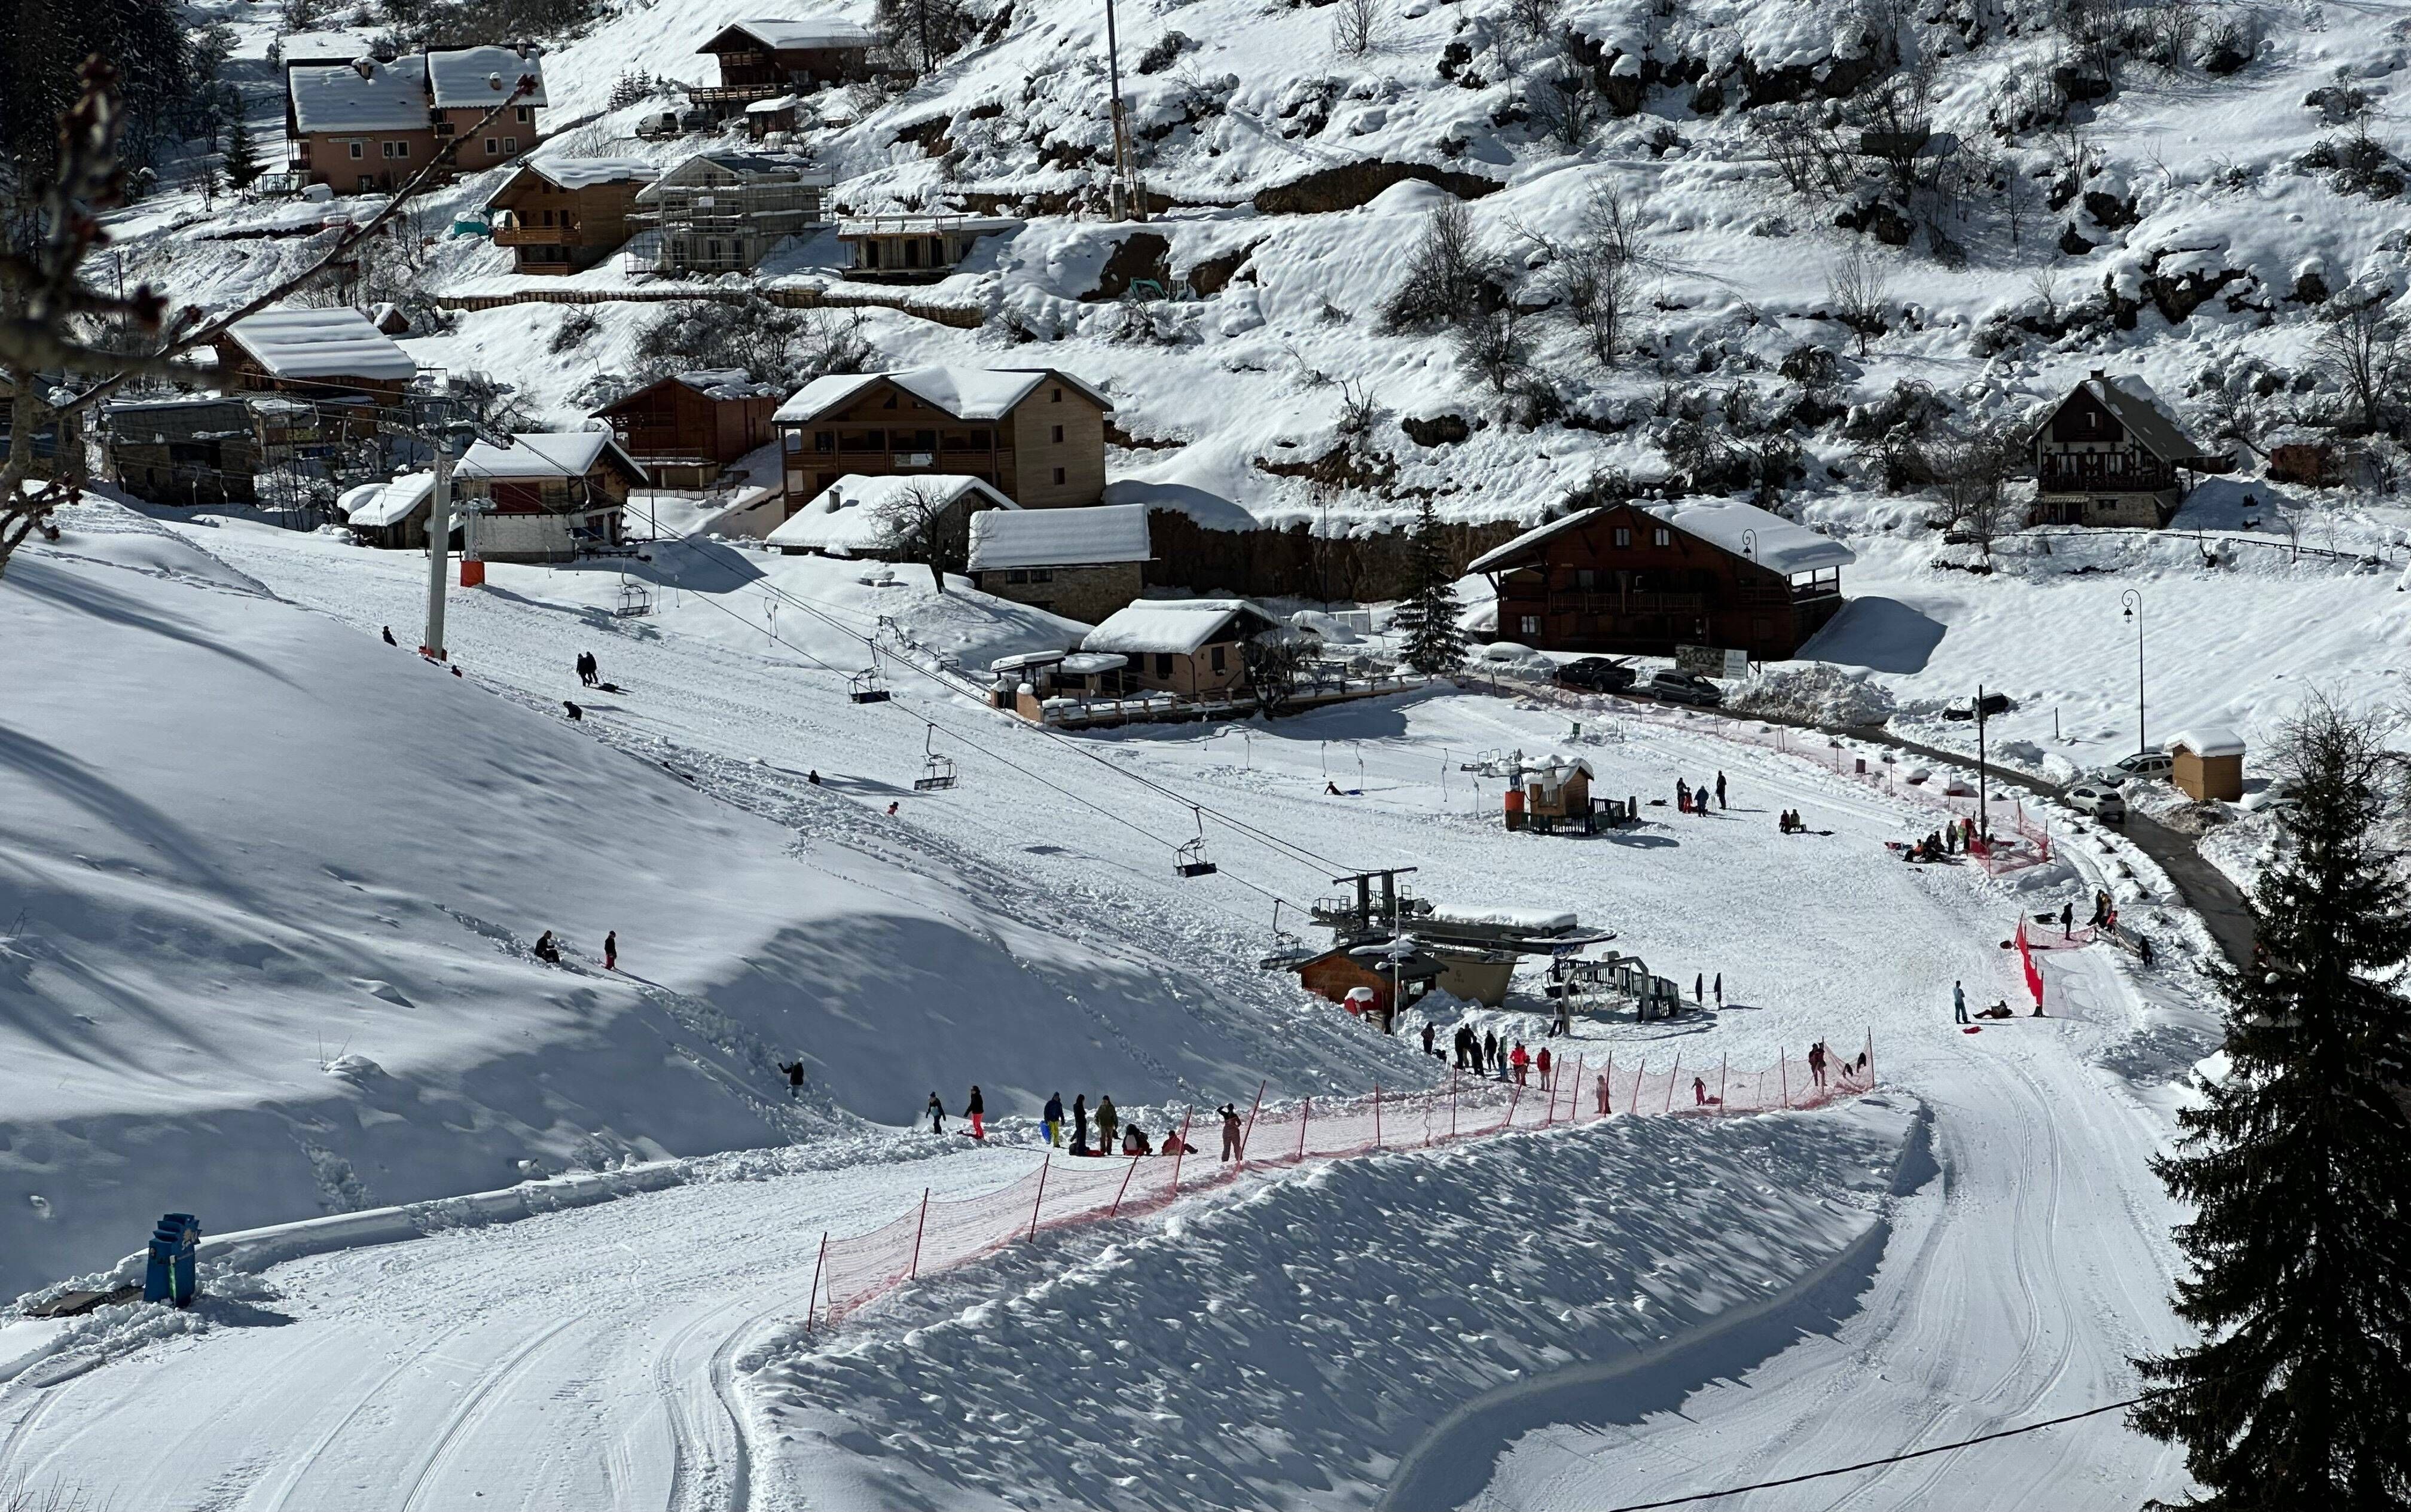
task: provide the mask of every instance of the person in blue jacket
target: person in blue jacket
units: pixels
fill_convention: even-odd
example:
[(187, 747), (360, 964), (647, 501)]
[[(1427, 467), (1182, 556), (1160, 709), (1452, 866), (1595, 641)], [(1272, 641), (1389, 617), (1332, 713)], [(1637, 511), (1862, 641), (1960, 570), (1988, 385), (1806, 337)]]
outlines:
[(1046, 1142), (1052, 1147), (1060, 1143), (1060, 1132), (1064, 1112), (1063, 1105), (1059, 1092), (1050, 1095), (1044, 1111), (1044, 1127)]

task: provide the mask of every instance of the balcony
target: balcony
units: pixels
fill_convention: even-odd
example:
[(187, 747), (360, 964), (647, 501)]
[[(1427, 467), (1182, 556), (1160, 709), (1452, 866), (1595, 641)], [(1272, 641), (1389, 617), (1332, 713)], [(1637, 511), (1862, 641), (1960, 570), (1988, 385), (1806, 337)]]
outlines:
[(495, 245), (516, 247), (564, 247), (577, 236), (575, 227), (554, 226), (531, 226), (517, 225), (494, 225), (490, 238)]
[(1553, 591), (1546, 596), (1544, 607), (1549, 614), (1585, 614), (1614, 616), (1673, 615), (1701, 615), (1709, 611), (1707, 594), (1634, 590), (1626, 592), (1605, 591)]

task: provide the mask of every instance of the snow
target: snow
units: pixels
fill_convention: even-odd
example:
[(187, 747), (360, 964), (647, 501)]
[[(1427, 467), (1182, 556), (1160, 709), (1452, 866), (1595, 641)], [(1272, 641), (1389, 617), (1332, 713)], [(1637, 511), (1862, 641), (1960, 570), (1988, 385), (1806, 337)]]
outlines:
[(279, 39), (279, 55), (290, 68), (297, 60), (327, 60), (329, 64), (345, 63), (373, 54), (373, 43), (365, 33), (348, 31), (312, 31), (286, 35)]
[(955, 419), (994, 421), (1004, 417), (1042, 384), (1052, 380), (1072, 385), (1111, 410), (1112, 402), (1093, 388), (1053, 370), (998, 370), (932, 367), (892, 372), (826, 376), (811, 381), (782, 405), (774, 418), (782, 424), (804, 424), (840, 406), (878, 382), (889, 381)]
[(227, 330), (232, 339), (273, 377), (290, 379), (334, 377), (405, 380), (415, 377), (418, 368), (406, 351), (378, 330), (363, 313), (350, 307), (292, 308), (267, 311), (238, 321)]
[(2161, 749), (2171, 753), (2183, 749), (2203, 757), (2243, 756), (2246, 750), (2245, 740), (2233, 729), (2221, 725), (2200, 725), (2191, 727), (2169, 738)]
[(1748, 504), (1720, 501), (1712, 502), (1685, 501), (1649, 507), (1648, 512), (1679, 530), (1785, 575), (1847, 565), (1858, 560), (1845, 544)]
[(506, 447), (481, 440), (472, 444), (454, 468), (457, 477), (503, 478), (573, 478), (585, 475), (607, 452), (640, 480), (645, 476), (642, 468), (620, 447), (611, 430), (600, 429), (567, 432), (513, 433)]
[(1533, 934), (1554, 934), (1573, 930), (1580, 923), (1575, 910), (1521, 909), (1433, 901), (1428, 914), (1434, 921), (1453, 923), (1501, 926)]
[(1146, 509), (1133, 505), (1103, 505), (1020, 511), (987, 511), (972, 516), (969, 566), (973, 570), (1103, 564), (1147, 561), (1150, 552)]
[(1017, 218), (970, 216), (951, 214), (884, 214), (876, 216), (840, 219), (836, 225), (839, 238), (859, 238), (882, 235), (931, 235), (949, 230), (977, 236), (1016, 233), (1027, 224)]
[(820, 14), (793, 18), (751, 18), (732, 22), (727, 29), (741, 33), (772, 51), (788, 51), (868, 48), (874, 41), (871, 33), (864, 26), (833, 14)]
[(796, 513), (769, 531), (766, 539), (772, 546), (856, 556), (875, 556), (893, 547), (899, 525), (895, 511), (907, 502), (927, 499), (943, 509), (972, 500), (973, 527), (989, 511), (1018, 511), (1019, 505), (977, 477), (957, 474), (845, 475), (800, 506)]
[(524, 159), (520, 166), (562, 189), (575, 191), (613, 182), (649, 182), (659, 176), (659, 167), (640, 159), (606, 156), (588, 157), (558, 155)]
[(1525, 531), (1498, 547), (1474, 559), (1468, 566), (1469, 574), (1497, 571), (1524, 555), (1530, 548), (1560, 533), (1574, 529), (1603, 512), (1595, 506), (1579, 510)]
[(297, 128), (305, 133), (425, 131), (429, 128), (426, 60), (414, 53), (385, 63), (369, 60), (365, 77), (357, 65), (295, 66), (286, 73)]
[(431, 472), (399, 475), (388, 483), (365, 485), (347, 490), (338, 498), (337, 507), (353, 526), (364, 528), (388, 527), (403, 521), (424, 505), (432, 490), (433, 477)]
[(454, 50), (433, 50), (427, 54), (426, 63), (431, 103), (435, 109), (490, 109), (510, 100), (523, 79), (534, 80), (529, 92), (511, 102), (518, 106), (546, 107), (541, 54), (532, 51), (524, 57), (514, 48), (489, 45)]
[(1250, 617), (1263, 621), (1270, 618), (1249, 602), (1235, 600), (1141, 600), (1114, 612), (1081, 640), (1081, 650), (1128, 654), (1191, 654), (1218, 639), (1238, 638), (1234, 622), (1243, 623)]

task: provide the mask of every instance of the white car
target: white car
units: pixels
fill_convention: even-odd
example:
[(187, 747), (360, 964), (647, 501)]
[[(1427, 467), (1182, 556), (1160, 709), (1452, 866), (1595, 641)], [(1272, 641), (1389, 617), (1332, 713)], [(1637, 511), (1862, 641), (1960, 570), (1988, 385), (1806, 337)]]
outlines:
[(2063, 796), (2069, 807), (2107, 822), (2116, 822), (2124, 820), (2126, 806), (2116, 787), (2106, 783), (2086, 781), (2069, 787)]
[(2140, 778), (2168, 780), (2172, 777), (2173, 758), (2164, 752), (2138, 751), (2114, 763), (2098, 769), (2091, 775), (2091, 781), (2114, 785)]

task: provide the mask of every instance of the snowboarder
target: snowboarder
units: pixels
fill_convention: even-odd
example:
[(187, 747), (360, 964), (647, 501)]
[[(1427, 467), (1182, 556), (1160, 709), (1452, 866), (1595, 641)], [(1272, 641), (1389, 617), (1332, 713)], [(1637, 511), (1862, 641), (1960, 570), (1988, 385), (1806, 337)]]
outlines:
[(886, 809), (887, 817), (895, 817), (899, 810), (899, 802), (891, 801)]
[(398, 643), (391, 631), (389, 626), (383, 626), (382, 631), (382, 637), (385, 643), (389, 646), (398, 646)]
[(971, 1087), (966, 1108), (965, 1114), (971, 1124), (970, 1136), (975, 1140), (985, 1140), (984, 1120), (985, 1113), (984, 1099), (978, 1085), (974, 1083)]
[(1693, 1087), (1695, 1101), (1695, 1106), (1703, 1107), (1708, 1103), (1702, 1078), (1695, 1076)]
[(1958, 1024), (1965, 1025), (1971, 1022), (1967, 1013), (1963, 983), (1954, 981), (1953, 996), (1955, 1019)]
[(1044, 1131), (1046, 1142), (1050, 1146), (1059, 1146), (1060, 1142), (1060, 1132), (1064, 1110), (1059, 1092), (1051, 1094), (1044, 1111)]
[(604, 944), (604, 957), (606, 970), (616, 970), (617, 950), (616, 930), (607, 932)]
[(1521, 1086), (1527, 1084), (1527, 1081), (1530, 1058), (1521, 1042), (1516, 1041), (1508, 1059), (1512, 1068), (1514, 1084)]
[(537, 958), (549, 964), (559, 965), (561, 961), (561, 953), (552, 932), (547, 929), (540, 936), (532, 952)]
[(1088, 1141), (1089, 1112), (1084, 1093), (1075, 1096), (1073, 1112), (1074, 1132), (1072, 1152), (1074, 1156), (1085, 1156), (1089, 1154)]
[(929, 1097), (926, 1109), (930, 1118), (931, 1133), (941, 1135), (944, 1132), (942, 1105), (938, 1094), (933, 1090)]
[(2072, 938), (2072, 925), (2073, 912), (2072, 902), (2064, 902), (2061, 913), (2061, 920), (2064, 940)]
[(1116, 1139), (1118, 1123), (1118, 1115), (1109, 1096), (1102, 1097), (1095, 1111), (1095, 1118), (1099, 1133), (1099, 1146), (1101, 1150), (1110, 1150)]
[(1220, 1160), (1236, 1161), (1241, 1157), (1242, 1123), (1234, 1103), (1225, 1103), (1218, 1111), (1221, 1120), (1222, 1143)]
[(578, 705), (571, 701), (564, 700), (563, 705), (567, 719), (573, 721), (581, 721), (583, 717), (583, 710)]
[(1717, 806), (1719, 809), (1727, 808), (1727, 784), (1725, 775), (1719, 770), (1717, 774), (1715, 788)]
[(1551, 1051), (1545, 1046), (1541, 1049), (1535, 1062), (1541, 1086), (1545, 1087), (1551, 1086), (1550, 1078), (1552, 1060)]
[(1337, 786), (1335, 780), (1326, 779), (1326, 795), (1339, 796), (1344, 795)]
[(791, 1100), (798, 1099), (804, 1078), (804, 1065), (799, 1056), (795, 1063), (778, 1063), (778, 1069), (787, 1077)]

